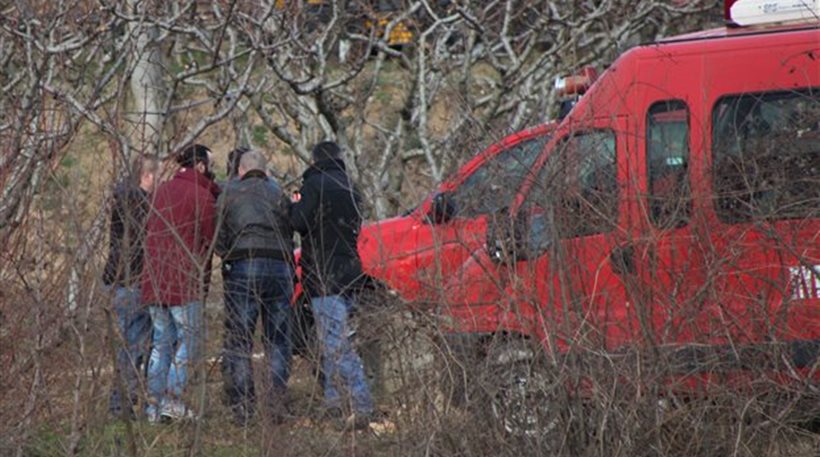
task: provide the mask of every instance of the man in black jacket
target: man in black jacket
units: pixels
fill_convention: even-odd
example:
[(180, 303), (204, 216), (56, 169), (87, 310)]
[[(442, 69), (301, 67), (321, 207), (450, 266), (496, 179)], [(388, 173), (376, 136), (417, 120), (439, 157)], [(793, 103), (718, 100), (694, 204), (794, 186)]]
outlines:
[(257, 318), (261, 313), (264, 348), (271, 374), (273, 388), (268, 398), (273, 420), (280, 421), (284, 418), (285, 393), (290, 371), (291, 353), (290, 331), (291, 310), (290, 303), (293, 292), (293, 233), (288, 216), (288, 200), (278, 184), (266, 175), (266, 159), (257, 151), (251, 150), (243, 153), (239, 161), (238, 179), (229, 180), (217, 203), (219, 215), (216, 251), (223, 259), (223, 273), (225, 293), (225, 330), (222, 365), (225, 393), (237, 423), (244, 424), (254, 413), (255, 396), (251, 362), (253, 338)]
[[(311, 299), (311, 305), (316, 321), (319, 339), (322, 347), (322, 370), (324, 377), (325, 405), (331, 415), (340, 414), (342, 406), (352, 405), (353, 422), (357, 428), (366, 427), (374, 413), (374, 406), (361, 361), (350, 342), (348, 318), (354, 303), (353, 296), (357, 285), (363, 277), (357, 244), (362, 219), (359, 208), (361, 199), (347, 175), (340, 148), (334, 142), (321, 142), (312, 149), (313, 165), (305, 171), (299, 199), (290, 208), (292, 226), (300, 233), (302, 245), (301, 258), (302, 280), (305, 291)], [(342, 394), (349, 395), (349, 401), (343, 401)]]
[(146, 217), (150, 206), (150, 194), (154, 191), (160, 163), (153, 156), (145, 156), (134, 160), (129, 174), (124, 181), (117, 185), (114, 191), (110, 224), (109, 251), (103, 274), (103, 281), (110, 289), (113, 296), (113, 306), (117, 319), (119, 333), (124, 343), (118, 350), (116, 362), (116, 378), (113, 384), (109, 402), (109, 410), (113, 415), (131, 414), (133, 405), (136, 401), (136, 391), (142, 366), (147, 363), (147, 347), (150, 337), (152, 326), (148, 309), (140, 304), (140, 284), (143, 262), (143, 250)]

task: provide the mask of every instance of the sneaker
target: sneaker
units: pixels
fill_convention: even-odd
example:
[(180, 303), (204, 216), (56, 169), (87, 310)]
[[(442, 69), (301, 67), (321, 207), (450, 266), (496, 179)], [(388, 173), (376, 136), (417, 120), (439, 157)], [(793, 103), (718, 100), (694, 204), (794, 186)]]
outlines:
[(158, 410), (156, 406), (152, 405), (148, 405), (145, 409), (146, 419), (149, 424), (156, 424), (160, 423), (160, 415)]
[(159, 416), (164, 419), (175, 420), (195, 419), (195, 413), (180, 401), (169, 400), (164, 402), (163, 403), (159, 413)]

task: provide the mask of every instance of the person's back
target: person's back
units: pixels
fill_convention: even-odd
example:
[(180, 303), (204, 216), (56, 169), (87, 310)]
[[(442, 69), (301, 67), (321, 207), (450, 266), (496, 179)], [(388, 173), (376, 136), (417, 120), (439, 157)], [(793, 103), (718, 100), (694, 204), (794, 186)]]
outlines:
[(230, 180), (218, 201), (219, 216), (218, 233), (216, 252), (223, 258), (222, 268), (225, 294), (225, 310), (222, 365), (225, 395), (237, 423), (245, 424), (254, 413), (256, 407), (251, 354), (256, 321), (261, 315), (263, 340), (272, 389), (266, 395), (272, 420), (279, 421), (285, 417), (285, 394), (290, 371), (291, 351), (290, 339), (291, 305), (294, 272), (292, 265), (293, 233), (288, 216), (288, 201), (278, 184), (266, 175), (267, 162), (260, 152), (250, 149), (240, 157), (238, 171), (239, 179)]
[(300, 233), (302, 242), (302, 262), (304, 282), (310, 296), (349, 294), (362, 277), (361, 265), (357, 245), (362, 219), (360, 209), (360, 197), (348, 176), (343, 161), (338, 158), (323, 158), (315, 162), (303, 175), (302, 200), (293, 206), (291, 213), (291, 219), (294, 226)]
[(225, 185), (219, 204), (221, 220), (216, 252), (225, 261), (254, 257), (264, 257), (288, 260), (292, 257), (293, 247), (293, 232), (287, 216), (287, 199), (277, 183), (258, 170), (251, 170), (240, 179), (232, 180)]
[(145, 227), (145, 222), (148, 211), (149, 204), (147, 192), (127, 181), (123, 181), (114, 188), (110, 226), (109, 253), (104, 269), (103, 280), (106, 285), (128, 286), (138, 283), (142, 267), (143, 246)]
[(161, 185), (157, 190), (147, 224), (145, 273), (143, 277), (143, 302), (154, 304), (176, 305), (199, 299), (202, 292), (200, 272), (206, 266), (205, 257), (214, 234), (216, 186), (213, 182), (193, 168), (186, 167), (179, 170), (173, 179)]

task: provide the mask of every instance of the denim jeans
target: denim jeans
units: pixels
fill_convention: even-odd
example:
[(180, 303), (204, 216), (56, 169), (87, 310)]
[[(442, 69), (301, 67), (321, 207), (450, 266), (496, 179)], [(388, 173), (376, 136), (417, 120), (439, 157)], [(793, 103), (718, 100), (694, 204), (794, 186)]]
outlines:
[[(131, 288), (114, 285), (111, 289), (113, 296), (113, 306), (117, 319), (118, 331), (121, 337), (116, 340), (120, 343), (116, 357), (115, 373), (116, 378), (113, 384), (109, 401), (109, 410), (114, 414), (120, 414), (124, 407), (129, 410), (137, 399), (137, 390), (141, 373), (144, 373), (144, 367), (147, 363), (148, 349), (152, 327), (150, 315), (148, 309), (140, 303), (140, 288)], [(123, 401), (123, 396), (128, 399)]]
[(254, 332), (257, 320), (261, 313), (264, 349), (272, 387), (269, 398), (271, 408), (281, 411), (290, 371), (291, 359), (291, 330), (290, 326), (292, 311), (290, 302), (293, 292), (293, 272), (291, 266), (284, 261), (270, 258), (253, 258), (244, 260), (230, 261), (223, 264), (225, 299), (224, 341), (222, 363), (225, 394), (231, 406), (244, 408), (241, 412), (250, 414), (253, 410), (255, 395), (251, 358)]
[(348, 320), (353, 304), (352, 299), (339, 295), (312, 298), (311, 304), (315, 319), (321, 347), (322, 369), (324, 376), (324, 386), (325, 406), (329, 408), (338, 408), (343, 406), (342, 392), (350, 397), (353, 411), (359, 414), (369, 414), (373, 412), (374, 406), (369, 386), (364, 371), (362, 361), (351, 345)]
[(179, 401), (188, 381), (190, 369), (194, 367), (199, 357), (201, 341), (204, 341), (203, 304), (198, 301), (179, 306), (150, 306), (149, 310), (153, 323), (153, 346), (148, 366), (148, 390), (152, 404), (148, 409), (149, 414), (155, 413), (155, 407), (161, 407), (163, 402)]

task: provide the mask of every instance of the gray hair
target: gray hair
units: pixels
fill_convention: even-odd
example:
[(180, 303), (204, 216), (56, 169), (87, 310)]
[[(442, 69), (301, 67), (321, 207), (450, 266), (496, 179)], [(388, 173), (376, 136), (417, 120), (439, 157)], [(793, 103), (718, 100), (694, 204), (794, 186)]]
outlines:
[(238, 166), (246, 171), (255, 170), (266, 171), (267, 167), (267, 160), (263, 154), (256, 150), (251, 150), (246, 152), (242, 155)]

